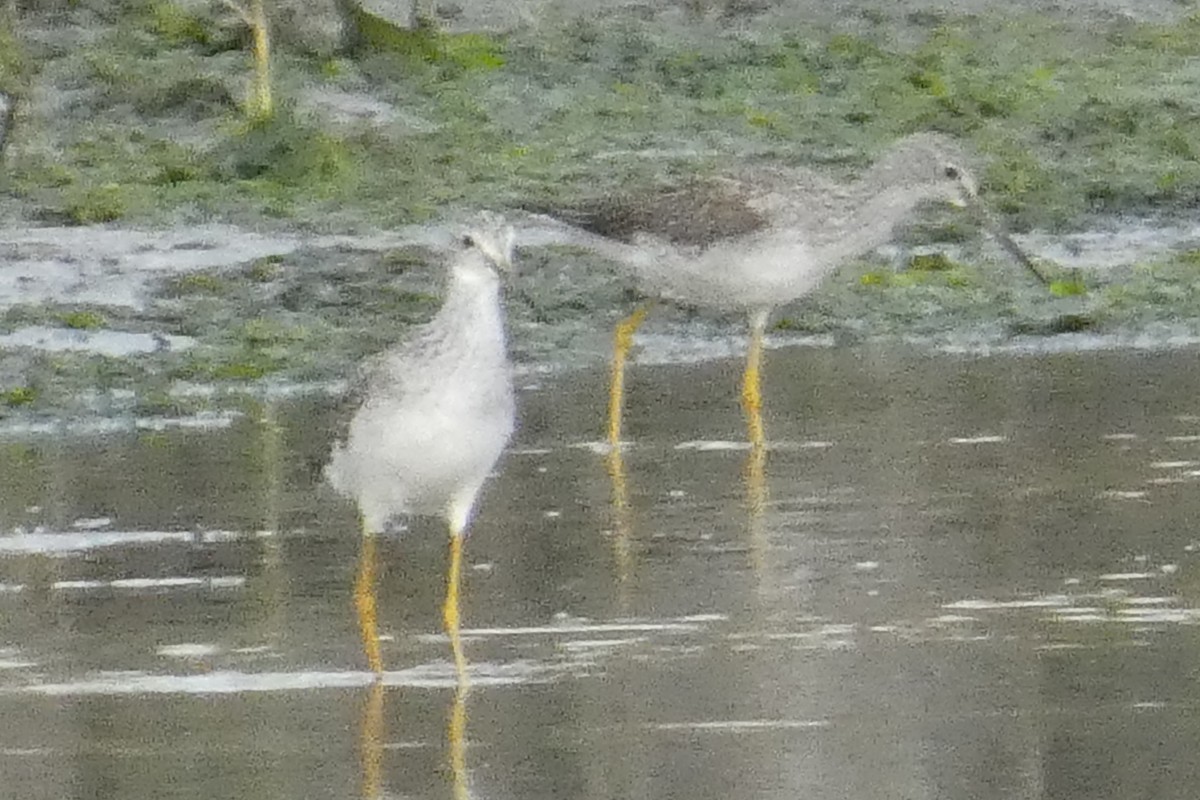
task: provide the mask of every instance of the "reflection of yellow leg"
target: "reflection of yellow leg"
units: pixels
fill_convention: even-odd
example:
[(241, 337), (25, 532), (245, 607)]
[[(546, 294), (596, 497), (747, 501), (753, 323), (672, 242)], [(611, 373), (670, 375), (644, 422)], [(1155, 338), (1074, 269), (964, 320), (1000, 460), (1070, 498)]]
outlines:
[(453, 797), (457, 800), (466, 800), (469, 796), (468, 792), (466, 758), (466, 698), (469, 691), (468, 667), (461, 641), (460, 612), (460, 591), (462, 564), (462, 551), (464, 536), (460, 531), (451, 531), (450, 562), (443, 616), (446, 632), (451, 645), (456, 675), (456, 687), (447, 732), (450, 765), (453, 784)]
[(372, 800), (381, 797), (382, 780), (383, 736), (384, 686), (381, 679), (373, 682), (363, 710), (363, 714), (360, 747), (362, 777), (361, 796), (364, 800)]
[(767, 497), (767, 489), (765, 479), (766, 448), (758, 445), (752, 445), (746, 460), (744, 473), (747, 497), (747, 509), (752, 516), (757, 517), (761, 516), (765, 508)]
[(449, 721), (447, 734), (452, 783), (454, 800), (465, 800), (469, 799), (466, 753), (466, 732), (467, 722), (466, 701), (468, 687), (465, 672), (459, 675)]
[(375, 588), (375, 560), (376, 538), (374, 533), (366, 529), (366, 524), (363, 520), (363, 531), (359, 570), (355, 584), (354, 595), (360, 631), (368, 666), (377, 675), (382, 673), (383, 669), (377, 626), (377, 612)]
[(612, 485), (612, 494), (611, 499), (614, 526), (613, 541), (614, 558), (619, 585), (624, 589), (627, 585), (631, 564), (631, 533), (630, 514), (628, 503), (626, 476), (623, 457), (619, 448), (612, 448), (608, 454), (607, 465)]
[(626, 358), (633, 342), (633, 336), (644, 320), (652, 305), (647, 303), (639, 307), (631, 314), (619, 322), (614, 333), (614, 349), (612, 363), (608, 415), (608, 443), (613, 449), (619, 446), (621, 433), (624, 397), (624, 379)]
[(745, 464), (744, 473), (750, 542), (751, 564), (756, 576), (762, 577), (766, 562), (765, 554), (766, 548), (765, 534), (763, 528), (762, 519), (767, 500), (767, 492), (765, 466), (766, 462), (766, 447), (757, 445), (752, 445)]
[(765, 447), (766, 441), (762, 417), (761, 368), (763, 353), (763, 341), (767, 315), (756, 311), (751, 317), (750, 341), (743, 381), (741, 397), (743, 409), (746, 415), (749, 441), (753, 447)]

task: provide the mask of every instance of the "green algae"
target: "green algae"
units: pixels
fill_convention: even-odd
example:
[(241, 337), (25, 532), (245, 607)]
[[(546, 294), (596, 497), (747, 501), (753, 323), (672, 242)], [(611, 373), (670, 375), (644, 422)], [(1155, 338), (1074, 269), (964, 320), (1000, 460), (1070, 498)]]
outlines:
[[(240, 119), (235, 100), (245, 64), (214, 57), (241, 44), (171, 3), (137, 4), (127, 24), (73, 50), (37, 53), (42, 79), (89, 92), (60, 116), (25, 108), (7, 164), (12, 192), (42, 219), (152, 224), (190, 216), (337, 230), (341, 224), (383, 227), (433, 218), (449, 207), (505, 207), (534, 196), (554, 203), (617, 188), (719, 171), (737, 160), (816, 166), (839, 178), (854, 175), (898, 135), (933, 128), (962, 136), (981, 153), (981, 196), (1011, 229), (1083, 228), (1096, 214), (1186, 214), (1200, 199), (1200, 16), (1169, 24), (1003, 12), (914, 15), (902, 36), (869, 19), (849, 32), (832, 25), (772, 26), (768, 18), (720, 31), (678, 29), (631, 17), (549, 23), (503, 35), (384, 30), (339, 58), (278, 53), (280, 114), (253, 126)], [(165, 282), (152, 312), (167, 333), (197, 336), (195, 351), (138, 356), (131, 371), (85, 368), (83, 356), (59, 359), (56, 375), (79, 371), (81, 384), (134, 385), (151, 377), (244, 383), (268, 378), (329, 377), (434, 313), (439, 289), (427, 253), (416, 249), (362, 257), (367, 266), (320, 271), (311, 259), (249, 261), (240, 271), (198, 273)], [(967, 256), (921, 255), (901, 273), (877, 262), (852, 265), (815, 298), (782, 313), (777, 330), (827, 332), (867, 330), (889, 336), (1001, 324), (1015, 332), (1110, 331), (1159, 319), (1200, 319), (1200, 257), (1191, 252), (1083, 279), (1056, 274), (1049, 291)], [(312, 89), (364, 90), (423, 123), (404, 130), (326, 127), (298, 102)], [(518, 320), (569, 325), (625, 302), (616, 289), (605, 294), (598, 280), (554, 284), (560, 296), (514, 312)], [(927, 215), (904, 236), (906, 245), (978, 242), (980, 227), (958, 214)], [(28, 74), (27, 62), (0, 63), (0, 85)], [(62, 401), (67, 389), (36, 395), (35, 406)], [(168, 405), (148, 395), (147, 407)]]

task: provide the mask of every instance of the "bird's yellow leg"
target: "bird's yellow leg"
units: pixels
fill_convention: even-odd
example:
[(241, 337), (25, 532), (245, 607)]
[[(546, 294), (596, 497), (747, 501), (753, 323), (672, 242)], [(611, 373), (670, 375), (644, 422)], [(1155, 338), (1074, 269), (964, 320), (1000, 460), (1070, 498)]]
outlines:
[(633, 337), (652, 307), (652, 303), (645, 303), (637, 308), (634, 312), (619, 322), (614, 330), (614, 349), (612, 361), (608, 413), (608, 442), (611, 448), (619, 448), (621, 432), (623, 411), (625, 366), (628, 353), (633, 343)]
[(368, 530), (364, 519), (361, 523), (363, 530), (359, 568), (354, 589), (354, 596), (359, 626), (368, 666), (377, 676), (382, 673), (383, 667), (377, 627), (377, 610), (375, 588), (376, 560), (376, 537), (373, 531)]
[(447, 587), (443, 610), (443, 619), (445, 630), (450, 642), (457, 676), (459, 683), (465, 686), (467, 681), (466, 662), (462, 646), (460, 631), (460, 594), (462, 563), (463, 533), (452, 531), (450, 539), (450, 561), (447, 579)]
[(454, 800), (465, 800), (469, 797), (466, 760), (466, 728), (467, 724), (466, 699), (469, 689), (468, 667), (461, 641), (460, 614), (460, 592), (462, 565), (462, 552), (464, 536), (461, 530), (452, 530), (450, 540), (450, 561), (443, 615), (445, 629), (451, 645), (456, 675), (456, 687), (447, 730), (447, 738)]
[(753, 448), (765, 448), (766, 444), (765, 432), (762, 417), (761, 370), (763, 356), (763, 342), (766, 319), (766, 314), (755, 314), (751, 321), (751, 335), (741, 394), (742, 407), (746, 416), (749, 440)]

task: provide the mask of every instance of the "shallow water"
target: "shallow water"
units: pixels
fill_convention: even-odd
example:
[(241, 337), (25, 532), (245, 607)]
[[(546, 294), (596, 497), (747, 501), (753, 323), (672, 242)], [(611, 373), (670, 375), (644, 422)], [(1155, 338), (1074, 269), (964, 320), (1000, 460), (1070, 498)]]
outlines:
[(1190, 798), (1194, 795), (1200, 570), (1194, 521), (1200, 510), (1200, 381), (1193, 351), (956, 356), (895, 349), (786, 348), (770, 351), (766, 371), (768, 433), (772, 442), (761, 485), (741, 441), (737, 361), (633, 368), (629, 383), (624, 509), (612, 507), (613, 485), (600, 449), (603, 373), (525, 379), (518, 436), (486, 494), (468, 547), (464, 615), (473, 689), (465, 698), (465, 738), (454, 732), (455, 677), (440, 625), (445, 536), (432, 520), (380, 541), (378, 602), (386, 675), (375, 689), (357, 636), (351, 592), (360, 542), (354, 512), (318, 480), (335, 415), (320, 401), (280, 401), (220, 425), (58, 436), (22, 434), (0, 442), (0, 735), (0, 798), (120, 797), (191, 798), (235, 797), (722, 798)]

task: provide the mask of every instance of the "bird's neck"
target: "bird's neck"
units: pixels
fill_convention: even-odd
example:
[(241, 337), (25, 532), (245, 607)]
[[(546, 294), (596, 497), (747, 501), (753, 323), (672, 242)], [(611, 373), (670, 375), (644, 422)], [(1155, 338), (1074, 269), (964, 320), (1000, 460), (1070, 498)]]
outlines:
[(500, 283), (494, 274), (470, 269), (453, 268), (450, 273), (450, 280), (443, 306), (439, 314), (460, 322), (450, 328), (470, 342), (473, 350), (486, 349), (493, 346), (501, 351), (505, 349), (504, 321), (500, 298)]
[(832, 267), (861, 256), (891, 241), (895, 226), (912, 215), (915, 209), (930, 197), (912, 186), (898, 186), (879, 191), (860, 183), (855, 194), (862, 199), (852, 205), (844, 217), (834, 223), (834, 227), (840, 230), (840, 235), (832, 236), (829, 241), (819, 252), (819, 261)]

